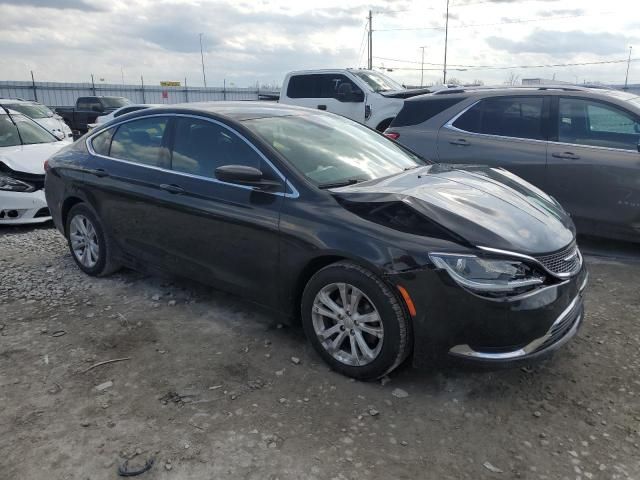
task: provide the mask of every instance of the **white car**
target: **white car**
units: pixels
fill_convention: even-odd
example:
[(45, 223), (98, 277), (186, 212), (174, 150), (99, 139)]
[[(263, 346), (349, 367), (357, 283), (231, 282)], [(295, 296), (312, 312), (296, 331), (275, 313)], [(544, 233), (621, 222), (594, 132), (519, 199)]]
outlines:
[(402, 85), (385, 75), (376, 71), (360, 69), (337, 69), (333, 70), (315, 70), (290, 72), (284, 79), (279, 102), (285, 104), (294, 105), (323, 110), (349, 118), (379, 131), (384, 131), (401, 109), (405, 99), (413, 96), (434, 92), (434, 87), (425, 88), (407, 89)]
[(46, 222), (51, 219), (44, 194), (44, 181), (45, 177), (44, 162), (63, 147), (72, 144), (72, 139), (59, 140), (33, 120), (17, 111), (5, 109), (0, 104), (0, 225), (13, 224), (29, 224)]
[(110, 121), (122, 115), (129, 113), (147, 108), (156, 107), (162, 106), (162, 104), (128, 104), (109, 113), (104, 115), (98, 116), (95, 123), (88, 124), (88, 130), (90, 131), (97, 127)]
[(33, 101), (17, 99), (0, 99), (0, 105), (8, 109), (13, 110), (29, 117), (46, 129), (59, 139), (68, 138), (73, 138), (72, 131), (62, 118), (46, 106), (37, 102)]

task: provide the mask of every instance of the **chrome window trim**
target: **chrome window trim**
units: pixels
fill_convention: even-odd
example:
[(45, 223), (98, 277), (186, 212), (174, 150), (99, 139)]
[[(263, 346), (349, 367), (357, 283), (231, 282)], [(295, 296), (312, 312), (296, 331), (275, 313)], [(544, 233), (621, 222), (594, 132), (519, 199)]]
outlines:
[[(500, 96), (484, 97), (476, 101), (464, 109), (444, 124), (442, 128), (446, 128), (453, 131), (469, 135), (490, 138), (497, 139), (512, 140), (524, 142), (531, 142), (547, 144), (550, 141), (542, 139), (532, 139), (520, 137), (512, 137), (500, 135), (466, 131), (453, 125), (457, 120), (469, 110), (482, 101), (488, 98), (503, 98)], [(544, 99), (544, 96), (540, 97)]]
[[(583, 96), (570, 96), (558, 95), (558, 118), (559, 116), (559, 102), (564, 99), (578, 100), (600, 104), (612, 109), (621, 111), (633, 118), (638, 118), (638, 115), (634, 112), (628, 110), (624, 107), (607, 99), (585, 97)], [(553, 144), (570, 146), (582, 148), (593, 148), (599, 150), (622, 152), (632, 152), (637, 153), (637, 146), (633, 149), (621, 149), (613, 147), (607, 147), (592, 145), (587, 145), (564, 142), (556, 141), (549, 141), (549, 143)]]
[(208, 181), (213, 183), (231, 186), (247, 190), (256, 190), (256, 187), (241, 185), (222, 181), (215, 178), (202, 176), (179, 171), (135, 162), (99, 154), (94, 151), (92, 144), (93, 139), (100, 134), (113, 128), (117, 128), (123, 124), (142, 119), (157, 117), (180, 117), (193, 118), (211, 122), (228, 130), (240, 138), (256, 152), (270, 167), (281, 179), (286, 189), (290, 189), (290, 192), (275, 192), (261, 191), (263, 193), (290, 198), (297, 198), (300, 196), (298, 191), (270, 160), (261, 152), (243, 135), (231, 127), (217, 120), (208, 117), (190, 114), (170, 113), (159, 113), (122, 120), (115, 123), (88, 136), (85, 141), (86, 146), (90, 154), (97, 157), (155, 170)]
[(612, 151), (617, 152), (632, 153), (638, 155), (637, 149), (624, 149), (591, 145), (578, 144), (565, 142), (553, 141), (549, 141), (548, 144), (568, 146), (572, 147), (593, 149), (597, 150)]
[[(587, 148), (606, 151), (623, 152), (629, 153), (627, 152), (637, 153), (637, 151), (633, 149), (623, 149), (611, 147), (607, 147), (592, 145), (587, 145), (548, 140), (531, 139), (519, 137), (511, 137), (499, 135), (474, 132), (467, 131), (454, 126), (453, 124), (464, 114), (473, 107), (486, 98), (484, 98), (474, 102), (465, 108), (445, 123), (442, 127), (452, 131), (468, 135), (498, 139), (535, 142), (538, 143), (547, 143), (551, 145), (558, 145), (581, 148)], [(584, 100), (582, 97), (575, 97)], [(610, 104), (601, 101), (600, 103)], [(616, 106), (614, 107), (622, 109), (621, 107)], [(488, 98), (497, 98), (495, 97), (485, 97)], [(569, 98), (575, 98), (573, 97), (566, 97)]]
[(583, 266), (583, 257), (576, 243), (576, 249), (579, 259), (579, 267), (574, 273), (556, 273), (549, 270), (538, 260), (534, 257), (528, 255), (515, 252), (488, 247), (478, 246), (481, 250), (502, 255), (513, 256), (519, 258), (521, 258), (534, 263), (552, 276), (563, 279), (569, 278), (579, 273)]

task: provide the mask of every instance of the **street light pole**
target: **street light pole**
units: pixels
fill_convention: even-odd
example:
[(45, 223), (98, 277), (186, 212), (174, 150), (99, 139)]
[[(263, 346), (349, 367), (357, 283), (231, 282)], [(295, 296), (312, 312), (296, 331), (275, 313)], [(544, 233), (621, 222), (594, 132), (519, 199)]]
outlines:
[(446, 14), (445, 37), (444, 61), (443, 78), (443, 84), (446, 84), (447, 70), (447, 59), (448, 37), (448, 33), (449, 11), (449, 0), (447, 0)]
[(626, 73), (624, 90), (627, 90), (628, 88), (628, 77), (630, 64), (632, 51), (633, 46), (629, 46), (629, 53), (627, 67)]
[(206, 87), (206, 79), (204, 61), (203, 52), (202, 39), (203, 33), (200, 33), (199, 36), (200, 42), (201, 60), (202, 68), (203, 82), (205, 89)]
[(422, 53), (421, 68), (421, 79), (420, 86), (423, 87), (424, 69), (424, 58), (425, 46), (421, 46)]

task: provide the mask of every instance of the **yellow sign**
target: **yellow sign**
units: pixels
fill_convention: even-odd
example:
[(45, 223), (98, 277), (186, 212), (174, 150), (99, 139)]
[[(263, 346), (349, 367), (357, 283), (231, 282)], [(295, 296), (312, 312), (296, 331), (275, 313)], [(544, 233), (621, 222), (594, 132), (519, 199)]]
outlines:
[(160, 86), (171, 87), (171, 86), (176, 87), (182, 86), (180, 81), (161, 81), (160, 84)]

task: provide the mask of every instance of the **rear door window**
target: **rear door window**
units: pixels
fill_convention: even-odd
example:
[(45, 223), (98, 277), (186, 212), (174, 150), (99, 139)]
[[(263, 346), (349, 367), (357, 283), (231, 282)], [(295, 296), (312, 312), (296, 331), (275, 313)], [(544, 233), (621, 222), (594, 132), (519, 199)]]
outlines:
[(311, 74), (309, 75), (296, 75), (291, 77), (287, 89), (287, 97), (292, 98), (337, 98), (337, 93), (341, 85), (345, 83), (350, 85), (352, 91), (357, 92), (362, 90), (347, 77), (341, 74)]
[(111, 128), (104, 131), (95, 136), (91, 141), (91, 145), (95, 153), (101, 155), (108, 156), (111, 145), (111, 142), (115, 128)]
[(149, 117), (127, 122), (119, 126), (111, 141), (110, 156), (115, 158), (150, 166), (165, 167), (166, 153), (163, 147), (163, 138), (168, 121), (167, 117)]
[(241, 138), (229, 129), (217, 123), (199, 119), (179, 116), (176, 120), (175, 129), (175, 135), (172, 152), (171, 168), (176, 171), (209, 178), (215, 178), (215, 169), (224, 165), (241, 165), (254, 167), (264, 171), (261, 156)]
[(78, 100), (77, 104), (77, 108), (78, 110), (87, 111), (91, 111), (94, 107), (98, 107), (96, 108), (101, 109), (101, 104), (97, 99), (93, 99), (88, 97), (86, 98), (82, 98)]
[(558, 141), (563, 143), (623, 149), (637, 151), (640, 139), (640, 120), (629, 112), (607, 103), (585, 99), (560, 97), (559, 103)]
[(462, 130), (470, 132), (517, 138), (544, 140), (545, 136), (543, 126), (543, 115), (544, 97), (540, 96), (533, 97), (494, 97), (481, 100), (469, 109), (454, 122), (453, 126)]

